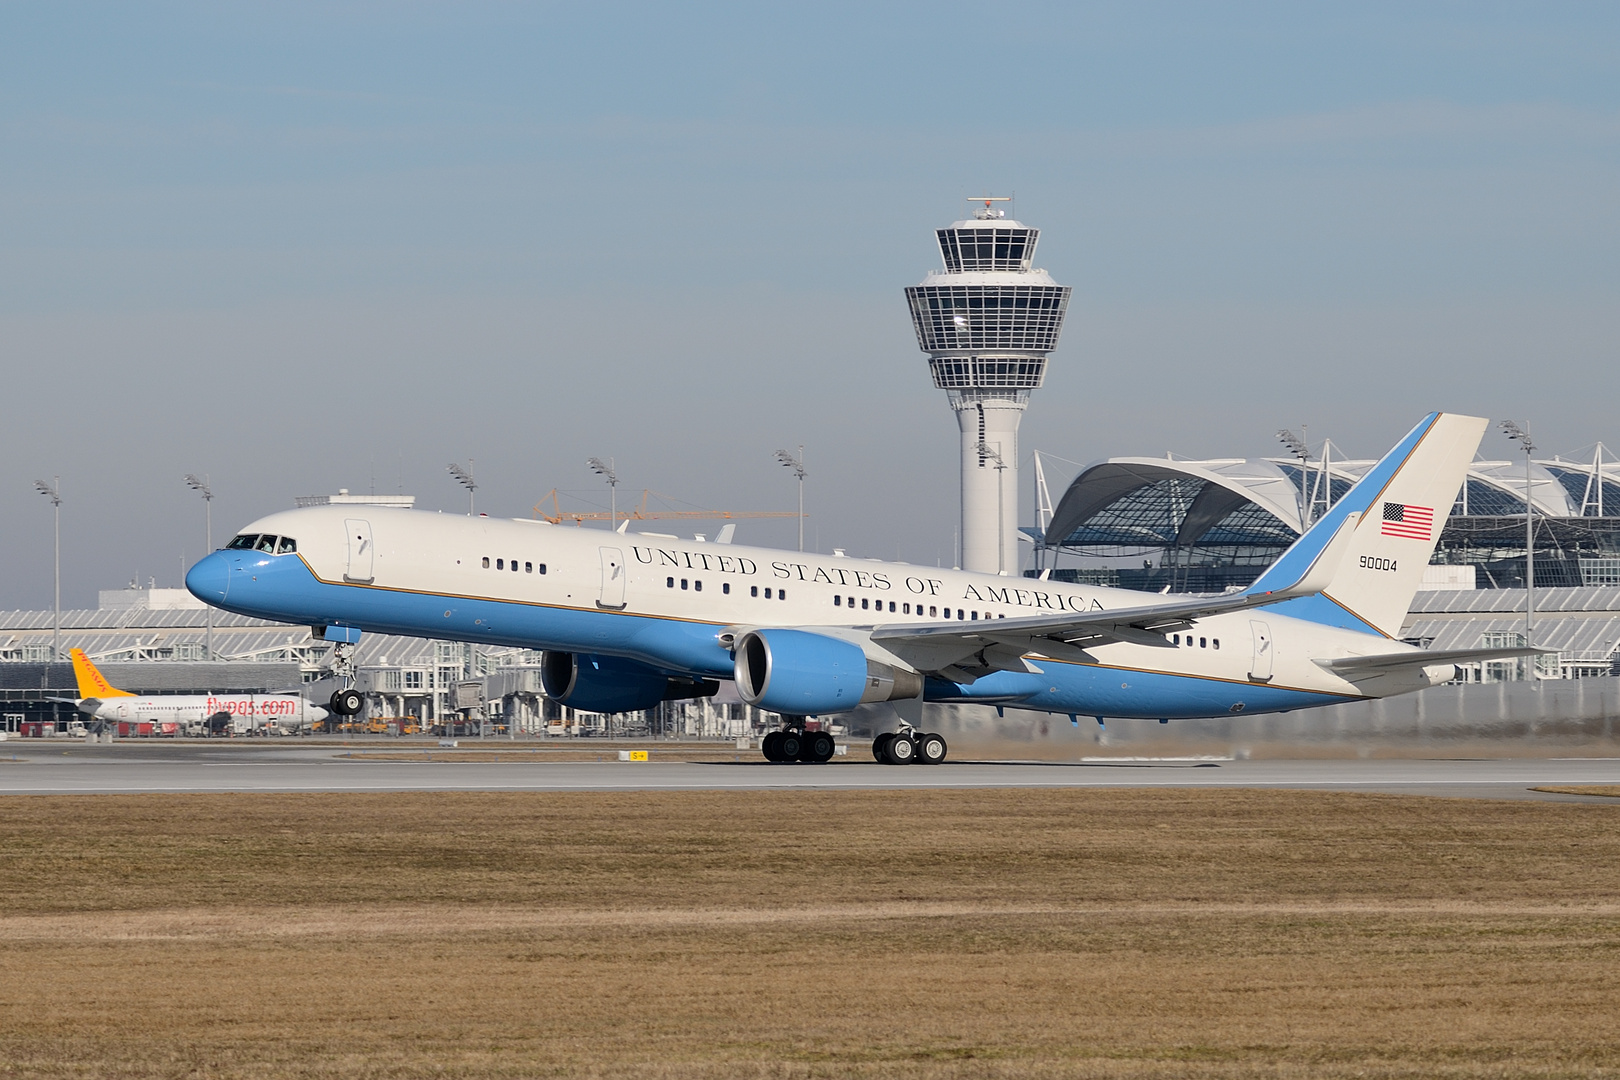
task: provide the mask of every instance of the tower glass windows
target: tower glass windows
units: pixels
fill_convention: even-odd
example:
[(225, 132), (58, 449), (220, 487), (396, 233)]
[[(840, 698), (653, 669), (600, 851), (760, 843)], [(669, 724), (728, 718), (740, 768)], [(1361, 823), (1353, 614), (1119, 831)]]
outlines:
[(906, 290), (920, 347), (927, 352), (955, 350), (1010, 349), (1048, 352), (1056, 348), (1071, 289), (1063, 286), (1021, 285), (918, 285)]
[(951, 272), (998, 271), (1020, 272), (1029, 270), (1039, 234), (1038, 230), (1019, 227), (991, 227), (981, 228), (964, 227), (936, 230), (944, 266)]

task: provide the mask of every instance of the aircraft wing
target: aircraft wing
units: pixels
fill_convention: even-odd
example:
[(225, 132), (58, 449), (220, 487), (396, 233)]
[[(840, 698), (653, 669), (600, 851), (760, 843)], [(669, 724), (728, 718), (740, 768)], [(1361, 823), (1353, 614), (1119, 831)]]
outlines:
[(1409, 668), (1476, 662), (1556, 653), (1556, 650), (1524, 646), (1511, 647), (1419, 651), (1319, 659), (1314, 662), (1327, 670), (1348, 678), (1367, 677), (1392, 673)]
[(965, 683), (994, 670), (1040, 671), (1021, 658), (1031, 652), (1059, 659), (1096, 662), (1085, 648), (1115, 641), (1174, 649), (1166, 634), (1188, 628), (1195, 619), (1271, 604), (1295, 595), (1291, 591), (1284, 593), (1235, 594), (1184, 599), (1140, 607), (970, 622), (877, 625), (870, 638), (923, 672), (935, 672)]
[(1057, 659), (1091, 663), (1096, 661), (1084, 648), (1116, 641), (1174, 649), (1164, 634), (1188, 628), (1195, 619), (1262, 606), (1318, 592), (1330, 581), (1352, 538), (1360, 513), (1351, 513), (1317, 551), (1299, 578), (1284, 588), (1180, 599), (1168, 602), (1121, 609), (1055, 613), (1048, 616), (915, 625), (903, 624), (876, 626), (870, 638), (923, 673), (936, 673), (963, 683), (997, 670), (1025, 672), (1041, 670), (1022, 658), (1029, 651)]

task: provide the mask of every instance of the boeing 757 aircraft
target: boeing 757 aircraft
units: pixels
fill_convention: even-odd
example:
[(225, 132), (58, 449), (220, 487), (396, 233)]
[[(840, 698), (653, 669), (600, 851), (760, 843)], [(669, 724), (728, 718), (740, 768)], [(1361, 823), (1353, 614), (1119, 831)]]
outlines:
[(329, 711), (296, 694), (155, 695), (138, 695), (114, 687), (81, 649), (70, 649), (79, 695), (75, 703), (80, 712), (105, 723), (155, 723), (163, 734), (181, 733), (188, 726), (212, 723), (218, 719), (251, 718), (266, 726), (272, 724), (292, 728), (309, 727), (326, 719)]
[(1248, 589), (1227, 595), (1171, 598), (1123, 590), (626, 533), (399, 509), (311, 507), (264, 516), (189, 571), (186, 585), (197, 598), (231, 612), (308, 625), (336, 646), (341, 676), (353, 677), (349, 656), (364, 631), (545, 649), (542, 678), (548, 695), (578, 709), (605, 712), (642, 710), (667, 700), (714, 694), (721, 679), (734, 679), (742, 700), (785, 718), (762, 747), (770, 760), (828, 760), (833, 739), (805, 720), (846, 712), (862, 702), (893, 702), (903, 723), (873, 749), (890, 764), (943, 761), (946, 741), (919, 729), (922, 702), (974, 703), (1079, 716), (1172, 720), (1287, 710), (1409, 692), (1453, 679), (1458, 662), (1531, 654), (1528, 648), (1425, 651), (1395, 639), (1487, 421), (1437, 412), (1426, 417)]

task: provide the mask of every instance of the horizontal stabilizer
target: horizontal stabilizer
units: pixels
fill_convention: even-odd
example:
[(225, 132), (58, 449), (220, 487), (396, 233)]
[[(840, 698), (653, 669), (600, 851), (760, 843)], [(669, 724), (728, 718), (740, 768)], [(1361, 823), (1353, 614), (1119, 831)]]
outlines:
[(1411, 668), (1507, 659), (1553, 653), (1558, 651), (1526, 646), (1441, 650), (1418, 650), (1393, 653), (1321, 659), (1314, 661), (1320, 666), (1336, 674), (1350, 678), (1385, 674)]

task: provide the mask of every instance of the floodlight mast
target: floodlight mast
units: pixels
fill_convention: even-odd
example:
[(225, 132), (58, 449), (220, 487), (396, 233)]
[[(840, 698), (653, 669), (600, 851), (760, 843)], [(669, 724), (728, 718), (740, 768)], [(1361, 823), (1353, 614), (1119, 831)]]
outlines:
[(36, 490), (51, 501), (53, 507), (54, 527), (54, 582), (52, 660), (59, 661), (61, 657), (60, 648), (60, 496), (60, 478), (58, 474), (49, 485), (40, 479), (35, 481)]
[(474, 494), (478, 486), (474, 478), (473, 471), (474, 459), (470, 458), (465, 468), (456, 463), (452, 463), (447, 466), (447, 471), (469, 492), (469, 516), (475, 516)]
[[(1503, 433), (1520, 444), (1526, 456), (1526, 486), (1525, 490), (1526, 518), (1526, 646), (1533, 646), (1534, 620), (1534, 523), (1532, 457), (1535, 447), (1528, 431), (1511, 420), (1502, 420), (1499, 425)], [(1529, 662), (1534, 665), (1537, 661), (1532, 657)]]
[(792, 470), (798, 482), (798, 549), (801, 553), (804, 549), (804, 481), (807, 475), (804, 465), (804, 444), (799, 444), (797, 458), (784, 449), (776, 450), (775, 457), (781, 465)]
[[(212, 493), (207, 473), (201, 479), (195, 474), (187, 474), (184, 479), (187, 486), (200, 493), (205, 502), (205, 554), (211, 554), (213, 550), (211, 534), (211, 507)], [(206, 658), (210, 661), (214, 659), (212, 605), (204, 605), (206, 616), (206, 633), (205, 646)]]
[(592, 457), (587, 459), (586, 465), (598, 475), (603, 476), (610, 488), (610, 529), (616, 530), (619, 525), (616, 508), (616, 487), (618, 480), (615, 467), (616, 461), (611, 456), (605, 464), (599, 457)]
[(1278, 430), (1277, 439), (1300, 461), (1301, 471), (1301, 494), (1305, 507), (1303, 522), (1305, 529), (1310, 527), (1314, 514), (1314, 495), (1310, 492), (1309, 475), (1309, 453), (1308, 446), (1302, 437), (1297, 436), (1289, 429)]

